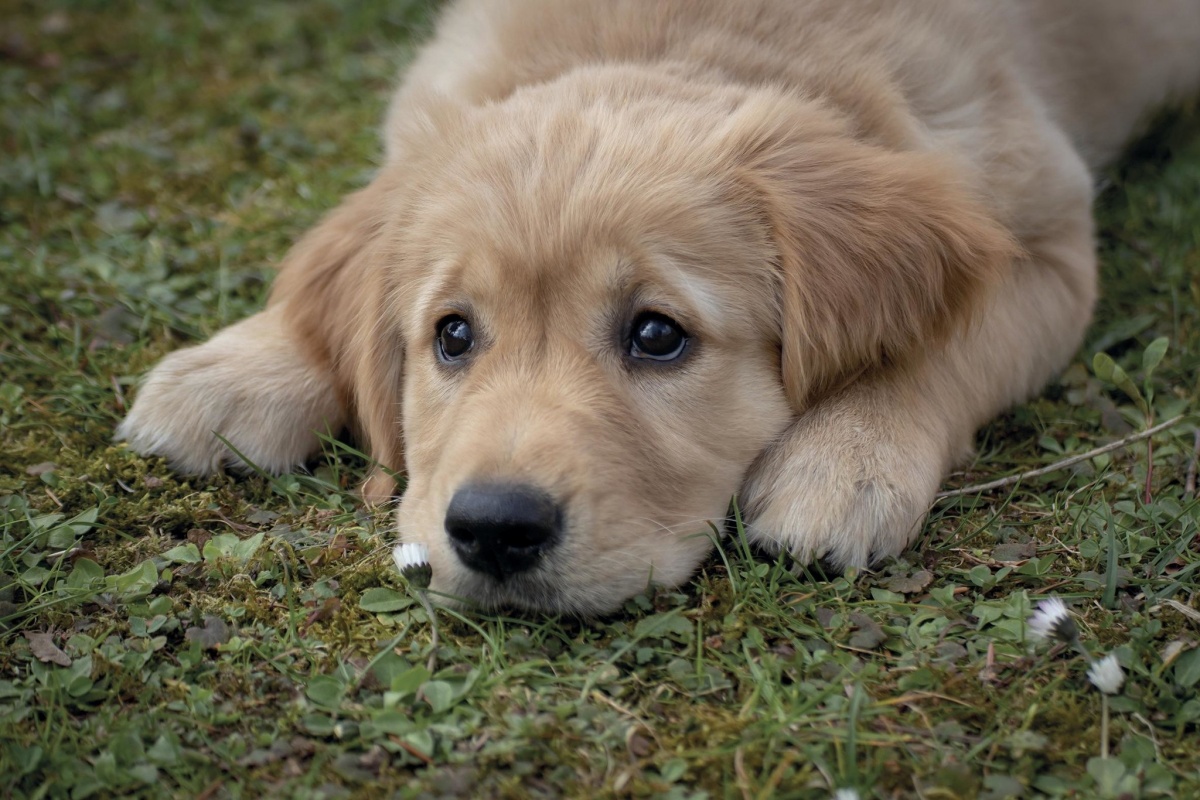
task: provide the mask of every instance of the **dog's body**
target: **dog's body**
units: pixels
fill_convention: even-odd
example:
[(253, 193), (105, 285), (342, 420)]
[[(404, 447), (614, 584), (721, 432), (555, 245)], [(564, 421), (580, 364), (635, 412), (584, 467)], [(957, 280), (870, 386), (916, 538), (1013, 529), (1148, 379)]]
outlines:
[[(896, 552), (912, 539), (944, 474), (990, 416), (1033, 393), (1074, 355), (1096, 297), (1090, 171), (1109, 161), (1154, 106), (1200, 88), (1200, 0), (979, 0), (735, 0), (472, 0), (451, 7), (394, 98), (385, 128), (386, 162), (376, 178), (303, 238), (285, 262), (267, 310), (163, 361), (150, 376), (119, 433), (137, 450), (166, 456), (183, 472), (205, 473), (239, 462), (214, 432), (259, 466), (280, 471), (301, 463), (318, 448), (315, 431), (351, 425), (383, 466), (410, 474), (399, 516), (401, 537), (430, 545), (436, 589), (481, 602), (588, 612), (611, 608), (647, 583), (685, 581), (712, 545), (702, 532), (737, 493), (752, 536), (765, 545), (849, 565)], [(378, 473), (367, 494), (386, 495), (390, 483)]]

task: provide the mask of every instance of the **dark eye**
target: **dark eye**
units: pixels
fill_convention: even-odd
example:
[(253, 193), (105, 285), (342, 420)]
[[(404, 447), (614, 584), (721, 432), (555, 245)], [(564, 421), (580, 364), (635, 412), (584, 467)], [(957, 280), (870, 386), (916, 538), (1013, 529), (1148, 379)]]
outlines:
[(663, 362), (677, 359), (684, 351), (689, 341), (687, 335), (677, 323), (664, 315), (652, 312), (641, 313), (634, 321), (630, 336), (630, 355), (635, 358), (646, 359)]
[(465, 355), (472, 347), (474, 339), (470, 324), (462, 317), (455, 315), (450, 315), (440, 320), (437, 326), (437, 346), (440, 357), (445, 361), (450, 361), (458, 359)]

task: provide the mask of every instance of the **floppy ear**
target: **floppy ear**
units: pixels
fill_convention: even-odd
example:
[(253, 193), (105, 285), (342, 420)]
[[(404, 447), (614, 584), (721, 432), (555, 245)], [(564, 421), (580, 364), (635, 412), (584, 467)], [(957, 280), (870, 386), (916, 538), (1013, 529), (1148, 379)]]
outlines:
[(355, 389), (354, 404), (361, 437), (368, 443), (372, 457), (377, 465), (363, 486), (362, 493), (367, 502), (380, 503), (392, 497), (396, 488), (392, 473), (402, 470), (404, 460), (401, 412), (404, 355), (399, 322), (394, 311), (398, 304), (392, 300), (392, 292), (384, 269), (376, 269), (359, 290), (368, 300), (363, 306), (352, 344), (354, 356), (351, 362)]
[(967, 188), (952, 159), (927, 152), (892, 150), (860, 140), (829, 110), (815, 103), (774, 98), (743, 104), (726, 130), (739, 174), (769, 227), (777, 251), (781, 301), (782, 377), (791, 402), (798, 411), (865, 368), (887, 359), (898, 359), (942, 339), (969, 319), (974, 305), (1007, 270), (1018, 249), (1008, 232)]
[(287, 322), (308, 356), (329, 369), (335, 380), (335, 389), (344, 406), (353, 409), (354, 432), (367, 443), (368, 452), (378, 464), (362, 489), (365, 497), (374, 503), (388, 499), (395, 486), (387, 470), (398, 471), (403, 465), (399, 410), (402, 353), (398, 338), (386, 338), (380, 327), (388, 317), (383, 314), (383, 277), (378, 255), (385, 221), (394, 212), (393, 181), (385, 171), (367, 187), (346, 197), (341, 204), (295, 245), (285, 259), (267, 305), (285, 303)]

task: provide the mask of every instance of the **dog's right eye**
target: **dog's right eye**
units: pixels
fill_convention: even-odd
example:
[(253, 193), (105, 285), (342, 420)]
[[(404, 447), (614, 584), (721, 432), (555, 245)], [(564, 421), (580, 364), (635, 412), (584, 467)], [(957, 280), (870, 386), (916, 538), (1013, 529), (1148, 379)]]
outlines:
[(439, 357), (444, 361), (454, 361), (464, 356), (473, 347), (474, 337), (470, 325), (463, 317), (456, 315), (451, 315), (440, 320), (437, 326), (437, 346)]

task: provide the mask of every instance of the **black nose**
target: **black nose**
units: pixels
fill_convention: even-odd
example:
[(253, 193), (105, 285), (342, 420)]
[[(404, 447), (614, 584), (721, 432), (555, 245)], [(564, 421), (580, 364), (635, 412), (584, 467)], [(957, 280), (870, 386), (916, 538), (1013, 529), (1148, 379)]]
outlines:
[(555, 545), (560, 533), (562, 513), (560, 507), (548, 494), (531, 486), (515, 484), (469, 484), (457, 490), (452, 499), (445, 518), (445, 528), (458, 558), (470, 569), (488, 574), (499, 580), (533, 568), (545, 553)]

